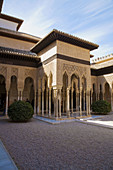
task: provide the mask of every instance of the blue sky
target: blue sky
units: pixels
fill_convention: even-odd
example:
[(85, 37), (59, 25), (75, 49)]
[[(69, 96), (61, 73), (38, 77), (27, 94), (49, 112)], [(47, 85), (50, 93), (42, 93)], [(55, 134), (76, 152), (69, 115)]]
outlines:
[(105, 56), (105, 55), (113, 53), (113, 0), (4, 0), (3, 8), (2, 12), (22, 19), (24, 20), (24, 22), (21, 27), (19, 31), (24, 32), (41, 37), (43, 37), (47, 34), (53, 29), (57, 29), (62, 31), (76, 36), (92, 42), (99, 44), (99, 49), (92, 51), (91, 54), (95, 55), (95, 57)]

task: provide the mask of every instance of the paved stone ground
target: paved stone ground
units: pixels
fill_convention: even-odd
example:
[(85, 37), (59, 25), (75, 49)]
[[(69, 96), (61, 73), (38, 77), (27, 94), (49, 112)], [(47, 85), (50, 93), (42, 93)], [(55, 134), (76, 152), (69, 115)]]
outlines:
[(47, 124), (47, 123), (34, 119), (30, 122), (26, 123), (13, 123), (6, 120), (0, 120), (0, 136), (7, 149), (11, 155), (18, 167), (22, 170), (80, 170), (109, 170), (113, 170), (113, 130), (105, 128), (79, 123), (78, 122), (64, 123), (56, 125)]
[(113, 112), (112, 114), (104, 116), (104, 117), (100, 119), (103, 121), (113, 121)]

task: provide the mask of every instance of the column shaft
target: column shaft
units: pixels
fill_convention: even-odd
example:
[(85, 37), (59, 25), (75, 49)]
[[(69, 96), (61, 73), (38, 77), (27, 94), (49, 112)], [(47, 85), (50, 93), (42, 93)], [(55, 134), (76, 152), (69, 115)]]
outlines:
[(71, 111), (73, 114), (73, 89), (71, 89)]
[(34, 92), (34, 114), (36, 114), (36, 92)]
[(20, 91), (20, 99), (22, 102), (22, 91)]
[(10, 92), (6, 91), (6, 107), (5, 114), (7, 117), (8, 107), (8, 103), (9, 97), (9, 93)]
[(83, 109), (85, 112), (85, 92), (82, 94), (84, 94), (83, 99), (84, 105), (84, 109)]
[(42, 116), (44, 116), (44, 89), (42, 89)]
[(18, 100), (20, 100), (20, 91), (18, 91)]
[(58, 100), (57, 93), (58, 93), (57, 89), (54, 89), (54, 115), (57, 119), (58, 117)]
[(76, 92), (76, 111), (79, 111), (79, 92)]
[(61, 119), (61, 89), (59, 89), (59, 116)]
[(41, 89), (38, 89), (38, 115), (40, 115), (41, 111)]
[(113, 111), (113, 98), (112, 89), (111, 92), (111, 111)]
[(48, 87), (46, 90), (46, 114), (48, 114)]
[(64, 96), (65, 92), (63, 88), (63, 114), (65, 110), (65, 94)]
[(80, 88), (80, 116), (82, 116), (82, 90)]
[(67, 116), (70, 117), (70, 93), (69, 95), (70, 90), (71, 89), (67, 88)]
[(51, 88), (49, 88), (49, 116), (51, 116)]
[(87, 108), (87, 115), (91, 114), (90, 113), (90, 91), (87, 91), (86, 96)]

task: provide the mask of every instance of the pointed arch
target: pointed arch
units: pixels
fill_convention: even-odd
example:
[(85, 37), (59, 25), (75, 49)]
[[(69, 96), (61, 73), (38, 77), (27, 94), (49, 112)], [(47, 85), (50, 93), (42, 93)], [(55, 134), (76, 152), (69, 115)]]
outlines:
[(18, 100), (18, 95), (17, 82), (17, 77), (14, 75), (11, 76), (11, 81), (9, 93), (9, 104), (13, 103), (14, 101)]
[(62, 101), (61, 104), (62, 102), (61, 107), (62, 112), (66, 112), (67, 98), (67, 94), (68, 80), (68, 76), (66, 70), (63, 75), (63, 81), (62, 94)]
[(81, 106), (83, 111), (87, 110), (86, 109), (86, 79), (84, 75), (83, 75), (81, 79), (82, 91), (82, 106)]
[(105, 87), (105, 90), (104, 99), (110, 103), (111, 103), (111, 95), (110, 90), (110, 86), (106, 81), (105, 85), (104, 89)]
[(103, 100), (103, 96), (102, 89), (102, 85), (100, 83), (99, 88), (99, 100)]
[(94, 82), (92, 85), (92, 91), (93, 89), (92, 96), (92, 103), (96, 101), (96, 86)]
[(26, 77), (25, 81), (24, 82), (24, 86), (23, 95), (23, 99), (24, 101), (28, 100), (32, 105), (33, 109), (34, 107), (34, 82), (32, 78), (30, 77)]

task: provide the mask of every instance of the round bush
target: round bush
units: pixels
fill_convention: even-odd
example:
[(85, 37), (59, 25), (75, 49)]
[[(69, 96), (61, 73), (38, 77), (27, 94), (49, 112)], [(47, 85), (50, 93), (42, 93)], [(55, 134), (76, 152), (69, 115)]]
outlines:
[(92, 111), (99, 114), (106, 114), (110, 112), (111, 111), (111, 107), (110, 103), (106, 102), (108, 101), (101, 100), (97, 100), (99, 101), (94, 102), (91, 107), (92, 107)]
[(9, 106), (8, 111), (8, 115), (11, 120), (17, 122), (25, 122), (32, 118), (33, 116), (33, 112), (34, 114), (33, 109), (30, 103), (22, 101), (17, 101), (15, 102)]

